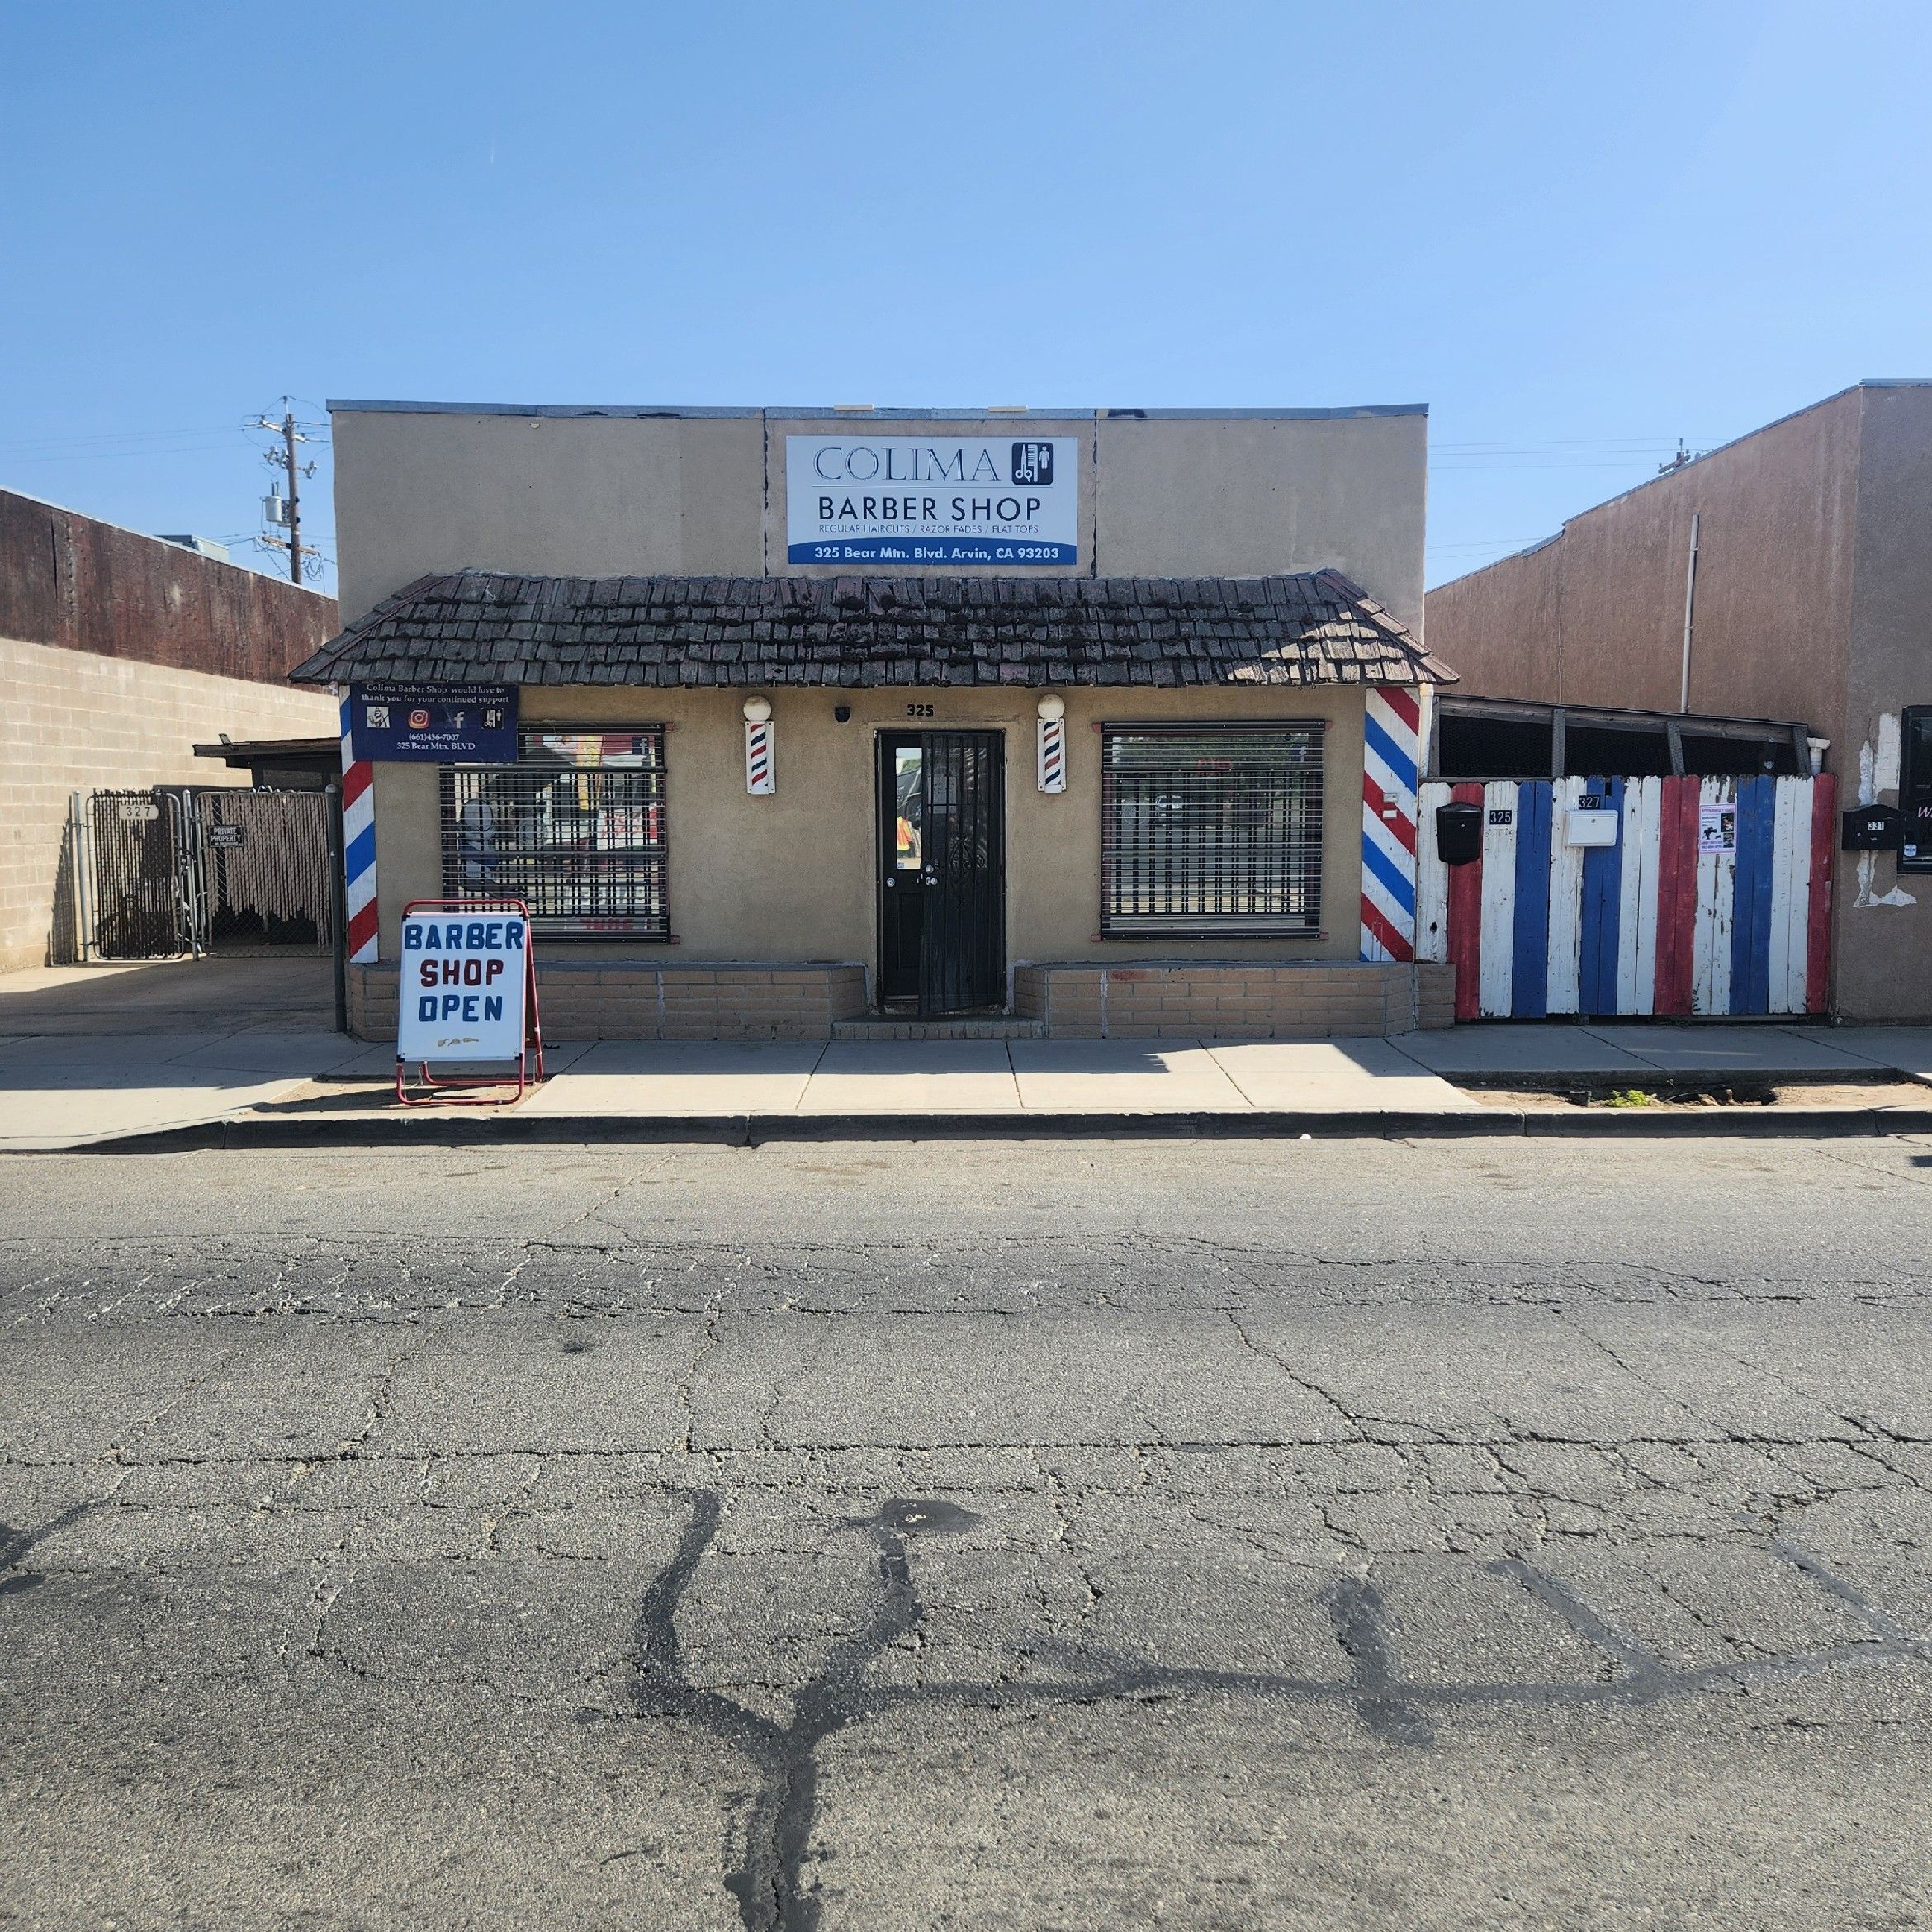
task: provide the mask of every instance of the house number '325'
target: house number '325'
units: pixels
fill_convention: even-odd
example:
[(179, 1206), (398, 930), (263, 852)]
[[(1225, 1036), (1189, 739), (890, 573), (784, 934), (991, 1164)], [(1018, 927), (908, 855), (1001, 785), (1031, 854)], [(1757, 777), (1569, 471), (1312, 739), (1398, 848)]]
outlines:
[(930, 703), (908, 703), (906, 708), (906, 716), (916, 717), (932, 717), (935, 714), (935, 707)]

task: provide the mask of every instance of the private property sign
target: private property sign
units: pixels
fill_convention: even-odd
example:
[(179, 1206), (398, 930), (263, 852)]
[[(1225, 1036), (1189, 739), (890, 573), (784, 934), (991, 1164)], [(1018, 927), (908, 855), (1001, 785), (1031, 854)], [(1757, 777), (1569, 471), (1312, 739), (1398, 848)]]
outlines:
[(397, 1047), (398, 1061), (424, 1064), (518, 1060), (526, 1046), (525, 996), (528, 978), (528, 916), (494, 909), (462, 917), (452, 912), (406, 913), (402, 925)]
[(882, 565), (900, 567), (978, 564), (1007, 568), (1070, 565), (1077, 562), (1078, 438), (1002, 437), (966, 439), (795, 435), (786, 437), (788, 561), (793, 564)]

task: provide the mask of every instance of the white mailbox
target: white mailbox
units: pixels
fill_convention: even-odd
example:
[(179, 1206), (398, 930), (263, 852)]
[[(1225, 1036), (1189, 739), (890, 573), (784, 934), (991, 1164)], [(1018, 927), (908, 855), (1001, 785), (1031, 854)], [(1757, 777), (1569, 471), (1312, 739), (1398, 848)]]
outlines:
[(1566, 816), (1566, 841), (1570, 845), (1579, 847), (1608, 847), (1617, 844), (1621, 814), (1614, 809), (1574, 810)]

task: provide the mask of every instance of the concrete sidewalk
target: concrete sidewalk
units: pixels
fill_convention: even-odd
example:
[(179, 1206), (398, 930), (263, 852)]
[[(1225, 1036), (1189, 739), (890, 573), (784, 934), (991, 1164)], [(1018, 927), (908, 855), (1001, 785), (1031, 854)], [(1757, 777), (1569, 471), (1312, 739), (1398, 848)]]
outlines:
[[(1459, 1085), (1539, 1087), (1565, 1079), (1827, 1082), (1932, 1081), (1932, 1029), (1835, 1028), (1752, 1024), (1558, 1024), (1472, 1025), (1395, 1038), (1302, 1042), (984, 1040), (776, 1044), (617, 1042), (552, 1044), (547, 1080), (514, 1110), (532, 1134), (736, 1122), (881, 1132), (923, 1122), (999, 1131), (1129, 1131), (1133, 1123), (1200, 1122), (1207, 1130), (1292, 1130), (1296, 1123), (1364, 1132), (1432, 1120), (1445, 1132), (1496, 1125), (1497, 1104)], [(385, 1091), (394, 1052), (327, 1031), (325, 962), (230, 960), (11, 975), (0, 979), (0, 1151), (50, 1150), (187, 1132), (229, 1121), (257, 1132), (378, 1137), (400, 1113)], [(411, 1138), (457, 1120), (503, 1120), (501, 1110), (438, 1108), (406, 1115)]]

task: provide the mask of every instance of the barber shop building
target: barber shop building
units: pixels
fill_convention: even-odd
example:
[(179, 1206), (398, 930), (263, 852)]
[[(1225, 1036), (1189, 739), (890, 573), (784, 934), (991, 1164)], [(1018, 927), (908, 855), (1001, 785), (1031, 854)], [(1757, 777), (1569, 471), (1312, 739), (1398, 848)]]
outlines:
[(1426, 416), (1418, 407), (1232, 411), (519, 408), (359, 401), (333, 404), (342, 633), (299, 667), (297, 682), (335, 691), (343, 711), (353, 1025), (372, 1039), (393, 1029), (400, 918), (414, 900), (516, 898), (530, 908), (547, 1031), (561, 1038), (763, 1039), (1020, 1032), (1066, 1037), (1368, 1035), (1449, 1022), (1451, 967), (1415, 961), (1417, 774), (1432, 687), (1452, 679), (1422, 638)]

